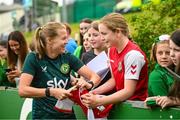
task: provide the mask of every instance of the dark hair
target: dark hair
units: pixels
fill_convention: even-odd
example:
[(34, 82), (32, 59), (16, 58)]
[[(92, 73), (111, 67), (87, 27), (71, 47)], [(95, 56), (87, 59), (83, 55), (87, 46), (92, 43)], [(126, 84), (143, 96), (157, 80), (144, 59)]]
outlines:
[[(177, 30), (173, 32), (170, 38), (179, 48), (180, 46), (180, 29), (177, 29)], [(180, 64), (176, 66), (175, 72), (180, 75)], [(179, 85), (179, 87), (180, 87), (180, 86)]]
[[(180, 100), (180, 91), (179, 93), (180, 89), (180, 79), (179, 79), (176, 77), (174, 77), (174, 82), (172, 86), (168, 95), (171, 99), (179, 100), (178, 99)], [(180, 29), (177, 29), (177, 30), (173, 32), (170, 38), (176, 45), (180, 47)], [(175, 67), (175, 71), (179, 76), (180, 74), (180, 64)]]
[(170, 38), (177, 46), (180, 46), (180, 29), (177, 29), (177, 30), (173, 32)]
[(180, 89), (180, 80), (176, 80), (178, 79), (175, 77), (174, 77), (174, 81), (173, 85), (172, 85), (170, 90), (168, 96), (169, 97), (172, 99), (180, 99), (180, 91), (179, 93)]
[[(16, 66), (18, 58), (19, 56), (20, 64), (21, 68), (22, 68), (25, 58), (28, 52), (28, 48), (27, 43), (23, 35), (20, 31), (14, 31), (10, 33), (8, 37), (8, 53), (7, 57), (8, 65), (10, 68), (14, 68)], [(20, 47), (21, 51), (20, 49), (20, 54), (18, 55), (15, 54), (11, 49), (9, 44), (9, 40), (17, 41), (19, 43)]]
[(89, 23), (89, 24), (93, 22), (93, 20), (89, 18), (85, 18), (81, 20), (80, 23), (84, 22), (85, 23)]
[[(80, 38), (80, 40), (79, 44), (82, 45), (82, 49), (80, 51), (80, 57), (81, 59), (82, 53), (86, 52), (85, 51), (85, 48), (83, 46), (83, 36), (80, 32), (80, 36), (79, 34)], [(85, 18), (81, 20), (80, 23), (80, 24), (83, 23), (88, 23), (90, 24), (94, 21), (89, 18)]]
[(5, 48), (7, 48), (7, 40), (0, 40), (0, 45), (4, 47)]
[[(80, 24), (83, 23), (88, 23), (90, 24), (94, 21), (88, 18), (85, 18), (81, 20), (80, 23)], [(80, 32), (80, 45), (83, 45), (83, 36)]]

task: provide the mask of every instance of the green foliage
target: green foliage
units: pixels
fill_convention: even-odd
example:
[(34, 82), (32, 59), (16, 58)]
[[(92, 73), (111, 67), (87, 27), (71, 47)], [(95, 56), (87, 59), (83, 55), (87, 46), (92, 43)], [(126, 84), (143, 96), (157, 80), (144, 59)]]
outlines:
[[(133, 28), (132, 36), (133, 38), (140, 46), (149, 58), (150, 56), (150, 52), (151, 46), (156, 38), (161, 35), (164, 34), (170, 34), (175, 30), (178, 28), (180, 28), (180, 14), (179, 16), (180, 10), (180, 0), (164, 0), (166, 1), (162, 1), (161, 4), (155, 5), (151, 3), (148, 4), (143, 6), (142, 9), (142, 13), (141, 13), (137, 15), (132, 15), (130, 19), (130, 23)], [(150, 71), (152, 68), (152, 64), (153, 63), (149, 62), (150, 67)]]
[(77, 34), (78, 33), (79, 35), (79, 23), (73, 23), (75, 24), (70, 24), (72, 31), (71, 35), (74, 39), (75, 38), (75, 34)]
[(35, 31), (31, 31), (33, 32), (25, 32), (24, 35), (26, 40), (28, 44), (31, 43), (32, 39), (33, 39)]

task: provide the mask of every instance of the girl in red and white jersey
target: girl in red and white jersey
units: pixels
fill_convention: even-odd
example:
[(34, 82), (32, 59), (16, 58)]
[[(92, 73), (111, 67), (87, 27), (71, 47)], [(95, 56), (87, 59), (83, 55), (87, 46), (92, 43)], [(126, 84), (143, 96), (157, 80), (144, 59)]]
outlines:
[[(146, 99), (147, 95), (148, 73), (147, 65), (147, 61), (146, 57), (144, 53), (139, 47), (139, 46), (128, 39), (129, 33), (128, 26), (124, 18), (121, 14), (116, 13), (112, 13), (105, 16), (100, 20), (99, 29), (102, 39), (104, 39), (108, 47), (110, 47), (109, 52), (110, 65), (111, 69), (112, 76), (106, 83), (99, 87), (94, 90), (90, 93), (82, 95), (83, 102), (86, 106), (94, 108), (94, 107), (102, 105), (112, 104), (125, 101), (126, 100), (140, 100), (142, 101)], [(115, 87), (117, 91), (114, 93), (110, 95), (106, 96), (100, 96), (95, 94), (102, 94), (114, 88)]]

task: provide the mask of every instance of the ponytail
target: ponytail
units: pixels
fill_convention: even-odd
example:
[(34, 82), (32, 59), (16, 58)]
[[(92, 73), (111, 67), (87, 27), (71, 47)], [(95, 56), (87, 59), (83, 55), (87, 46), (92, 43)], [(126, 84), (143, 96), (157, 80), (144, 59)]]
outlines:
[(40, 59), (45, 56), (45, 50), (46, 52), (45, 45), (46, 47), (45, 40), (45, 35), (44, 37), (42, 30), (43, 32), (43, 28), (42, 27), (38, 27), (36, 30), (35, 35), (35, 41), (36, 45), (35, 43), (36, 47), (35, 45), (35, 50), (38, 55), (39, 59)]
[(57, 22), (48, 22), (48, 23), (42, 26), (43, 27), (39, 27), (36, 29), (35, 36), (35, 51), (37, 54), (39, 59), (42, 59), (46, 54), (47, 50), (46, 46), (47, 44), (47, 38), (52, 39), (53, 39), (58, 36), (58, 30), (64, 29), (65, 30), (66, 30), (65, 26), (61, 23)]

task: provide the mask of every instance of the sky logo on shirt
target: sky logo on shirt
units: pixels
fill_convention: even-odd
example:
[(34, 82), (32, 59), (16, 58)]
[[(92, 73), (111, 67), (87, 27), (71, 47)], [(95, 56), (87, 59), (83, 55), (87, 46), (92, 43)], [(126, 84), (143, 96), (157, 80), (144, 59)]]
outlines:
[(49, 87), (56, 88), (65, 88), (66, 87), (68, 83), (68, 79), (64, 80), (60, 79), (62, 80), (57, 80), (56, 76), (55, 78), (54, 76), (53, 80), (49, 80), (47, 83), (48, 88)]

